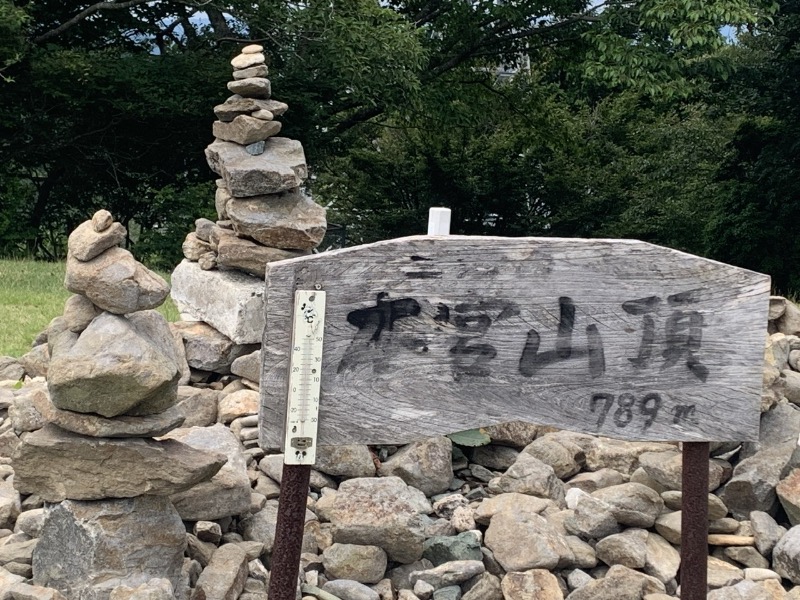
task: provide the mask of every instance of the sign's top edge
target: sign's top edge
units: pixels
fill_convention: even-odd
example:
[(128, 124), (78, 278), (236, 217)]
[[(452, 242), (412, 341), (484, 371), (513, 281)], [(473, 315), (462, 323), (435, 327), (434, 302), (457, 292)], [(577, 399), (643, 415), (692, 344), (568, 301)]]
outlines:
[(699, 260), (749, 274), (756, 278), (763, 278), (764, 282), (770, 282), (770, 276), (762, 273), (671, 248), (634, 239), (596, 238), (538, 237), (475, 236), (463, 235), (442, 235), (438, 236), (424, 235), (417, 235), (390, 239), (293, 258), (267, 263), (267, 277), (271, 271), (285, 267), (312, 261), (324, 260), (362, 251), (367, 248), (376, 248), (401, 244), (409, 242), (422, 241), (448, 245), (462, 243), (466, 241), (507, 242), (523, 244), (528, 243), (581, 244), (611, 244), (633, 246), (646, 246), (656, 248), (676, 255), (676, 258)]

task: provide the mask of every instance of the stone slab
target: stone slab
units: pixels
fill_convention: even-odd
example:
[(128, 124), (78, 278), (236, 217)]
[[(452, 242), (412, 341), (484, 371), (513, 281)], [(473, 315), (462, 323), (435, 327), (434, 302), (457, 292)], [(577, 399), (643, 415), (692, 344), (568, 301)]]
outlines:
[(195, 263), (185, 260), (177, 266), (172, 275), (172, 297), (181, 312), (186, 314), (197, 320), (204, 321), (238, 344), (261, 343), (265, 320), (265, 285), (263, 281), (236, 271), (204, 271)]

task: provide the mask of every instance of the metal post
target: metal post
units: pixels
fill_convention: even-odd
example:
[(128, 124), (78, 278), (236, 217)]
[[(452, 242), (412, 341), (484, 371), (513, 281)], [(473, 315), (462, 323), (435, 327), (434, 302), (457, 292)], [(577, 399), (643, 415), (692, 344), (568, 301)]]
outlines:
[(281, 483), (275, 537), (271, 562), (270, 584), (268, 595), (271, 600), (295, 600), (297, 587), (308, 494), (311, 465), (288, 465), (284, 464)]
[(683, 446), (682, 461), (681, 543), (680, 583), (681, 587), (681, 600), (705, 600), (707, 596), (708, 524), (709, 446), (709, 442), (684, 442)]

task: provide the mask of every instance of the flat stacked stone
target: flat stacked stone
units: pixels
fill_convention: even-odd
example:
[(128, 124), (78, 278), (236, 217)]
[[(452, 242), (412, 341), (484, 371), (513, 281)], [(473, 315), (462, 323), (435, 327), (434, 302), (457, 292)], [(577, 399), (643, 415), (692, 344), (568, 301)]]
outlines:
[(188, 363), (194, 373), (230, 374), (231, 362), (213, 364), (205, 359), (215, 347), (225, 346), (224, 355), (234, 359), (259, 349), (264, 324), (264, 277), (267, 263), (307, 255), (321, 243), (327, 227), (325, 209), (312, 201), (302, 188), (309, 172), (301, 142), (277, 135), (282, 131), (279, 119), (288, 109), (287, 105), (271, 98), (272, 91), (262, 46), (250, 45), (232, 60), (233, 78), (226, 86), (233, 95), (213, 109), (217, 118), (213, 125), (214, 142), (205, 151), (209, 166), (219, 176), (215, 198), (218, 220), (199, 219), (183, 244), (184, 260), (175, 270), (172, 277), (172, 296), (184, 320), (202, 322), (204, 327), (182, 327)]
[[(177, 592), (182, 582), (182, 558), (186, 542), (182, 519), (171, 498), (213, 478), (228, 460), (225, 455), (172, 439), (155, 439), (181, 426), (186, 417), (177, 405), (179, 381), (185, 368), (183, 351), (163, 316), (152, 309), (164, 302), (170, 287), (161, 277), (137, 262), (129, 252), (117, 246), (128, 233), (107, 211), (99, 211), (69, 236), (65, 287), (76, 294), (67, 300), (63, 315), (53, 320), (47, 332), (50, 360), (47, 388), (32, 396), (32, 404), (46, 425), (25, 435), (13, 453), (14, 485), (21, 494), (35, 494), (47, 503), (40, 538), (32, 557), (34, 583), (55, 588), (70, 598), (108, 598), (117, 585), (137, 586), (155, 577), (169, 580)], [(152, 539), (159, 539), (158, 550), (146, 545)]]

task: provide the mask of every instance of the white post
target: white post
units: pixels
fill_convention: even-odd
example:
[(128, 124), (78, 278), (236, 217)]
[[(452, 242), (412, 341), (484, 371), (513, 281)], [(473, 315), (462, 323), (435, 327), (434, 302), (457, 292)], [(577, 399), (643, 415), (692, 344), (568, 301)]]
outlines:
[(428, 235), (449, 235), (450, 233), (451, 210), (449, 208), (433, 207), (429, 209)]

